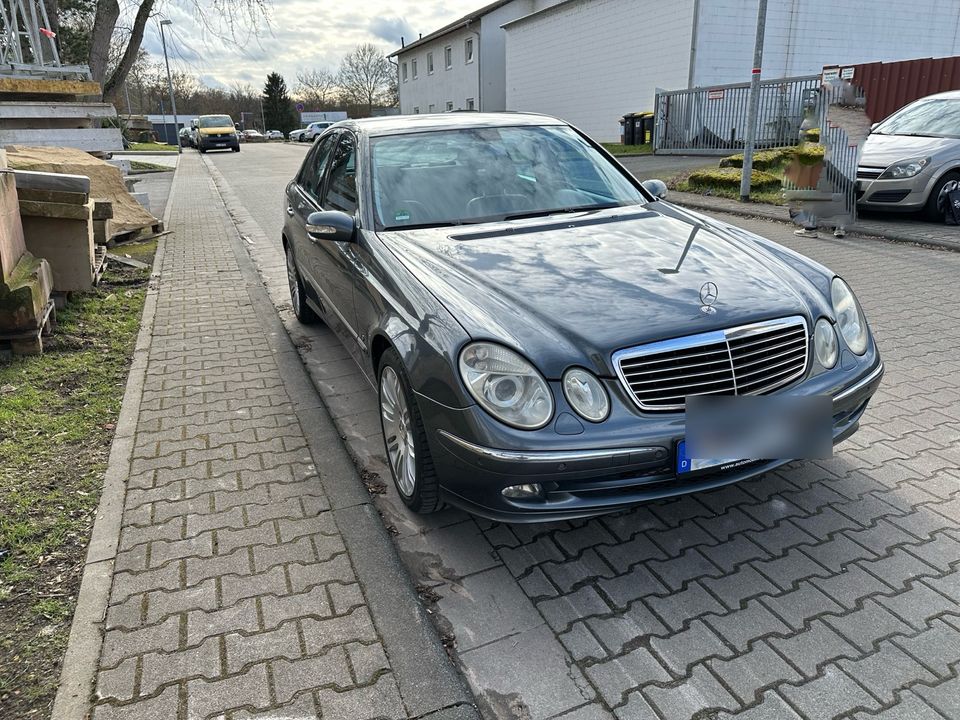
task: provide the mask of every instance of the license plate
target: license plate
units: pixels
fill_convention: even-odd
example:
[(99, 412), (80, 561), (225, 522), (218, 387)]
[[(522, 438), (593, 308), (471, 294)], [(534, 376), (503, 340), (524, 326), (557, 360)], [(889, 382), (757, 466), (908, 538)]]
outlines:
[(753, 459), (692, 459), (687, 456), (685, 440), (681, 440), (677, 442), (676, 455), (676, 476), (687, 476), (699, 474), (712, 470), (725, 470), (755, 462)]

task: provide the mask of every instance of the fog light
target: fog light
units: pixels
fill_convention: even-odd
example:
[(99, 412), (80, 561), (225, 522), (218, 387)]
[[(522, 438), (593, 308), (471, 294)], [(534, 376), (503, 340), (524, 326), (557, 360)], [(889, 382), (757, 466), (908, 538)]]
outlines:
[(542, 497), (542, 486), (539, 484), (526, 484), (507, 487), (502, 490), (502, 495), (508, 498), (521, 499), (538, 498)]

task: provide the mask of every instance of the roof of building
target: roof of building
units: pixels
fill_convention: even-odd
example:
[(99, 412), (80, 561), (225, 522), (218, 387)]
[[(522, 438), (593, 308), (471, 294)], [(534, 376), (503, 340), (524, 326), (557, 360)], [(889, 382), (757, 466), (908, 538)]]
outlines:
[(555, 4), (545, 7), (523, 16), (513, 19), (500, 26), (505, 29), (509, 27), (525, 22), (533, 18), (536, 18), (561, 9), (565, 6), (582, 1), (583, 0), (561, 0)]
[(514, 0), (496, 0), (427, 35), (420, 38), (391, 53), (388, 57), (394, 57), (415, 48), (428, 43), (453, 31), (466, 26), (478, 20), (485, 15), (513, 1)]

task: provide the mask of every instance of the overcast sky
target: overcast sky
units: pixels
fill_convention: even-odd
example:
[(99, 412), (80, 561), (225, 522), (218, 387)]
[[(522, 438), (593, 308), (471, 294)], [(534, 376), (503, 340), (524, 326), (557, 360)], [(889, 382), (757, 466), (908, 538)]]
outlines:
[[(321, 68), (335, 70), (341, 58), (359, 43), (373, 42), (388, 54), (400, 46), (401, 35), (409, 42), (420, 34), (426, 34), (485, 4), (487, 0), (269, 0), (270, 6), (269, 18), (257, 21), (258, 37), (238, 29), (235, 42), (221, 40), (217, 35), (229, 35), (227, 31), (212, 32), (203, 28), (184, 3), (183, 8), (167, 4), (162, 15), (174, 21), (165, 30), (171, 67), (198, 75), (207, 86), (226, 85), (239, 81), (261, 88), (269, 71), (280, 71), (292, 92), (296, 84), (297, 70)], [(158, 18), (151, 20), (144, 37), (143, 48), (157, 60), (162, 60)], [(249, 27), (253, 24), (247, 19), (243, 24)]]

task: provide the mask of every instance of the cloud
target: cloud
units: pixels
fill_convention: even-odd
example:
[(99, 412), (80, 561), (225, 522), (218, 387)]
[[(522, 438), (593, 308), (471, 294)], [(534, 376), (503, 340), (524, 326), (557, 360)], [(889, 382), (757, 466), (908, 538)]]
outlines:
[(396, 46), (401, 45), (401, 38), (405, 38), (408, 41), (413, 37), (414, 33), (413, 29), (407, 21), (403, 18), (396, 17), (392, 18), (379, 17), (372, 20), (368, 27), (369, 32), (374, 36)]

